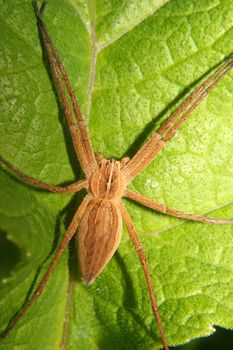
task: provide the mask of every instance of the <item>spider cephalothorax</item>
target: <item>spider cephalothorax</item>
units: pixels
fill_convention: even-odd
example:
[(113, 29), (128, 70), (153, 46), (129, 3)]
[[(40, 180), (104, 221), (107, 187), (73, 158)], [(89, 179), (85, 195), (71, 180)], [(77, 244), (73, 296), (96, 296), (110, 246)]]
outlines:
[(101, 159), (98, 164), (99, 166), (93, 174), (90, 179), (89, 184), (89, 189), (94, 198), (104, 200), (118, 200), (122, 197), (126, 184), (124, 176), (121, 170), (121, 162), (113, 159), (110, 160), (106, 159)]

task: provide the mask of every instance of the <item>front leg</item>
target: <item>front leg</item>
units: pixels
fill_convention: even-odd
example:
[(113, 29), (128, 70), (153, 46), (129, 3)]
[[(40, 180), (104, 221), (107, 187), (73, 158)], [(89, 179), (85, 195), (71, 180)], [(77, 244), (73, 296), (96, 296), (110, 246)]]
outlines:
[[(41, 8), (39, 9), (37, 2), (33, 1), (35, 12), (37, 19), (38, 27), (46, 54), (50, 64), (51, 70), (57, 89), (57, 91), (63, 106), (65, 115), (70, 131), (76, 153), (83, 171), (88, 179), (97, 167), (97, 163), (94, 154), (88, 131), (85, 125), (78, 102), (76, 99), (74, 92), (65, 69), (59, 56), (55, 45), (46, 28), (46, 26), (43, 20), (43, 14), (46, 6), (46, 2), (43, 2)], [(70, 98), (68, 101), (68, 95)]]
[(196, 221), (213, 224), (233, 224), (233, 220), (215, 219), (217, 218), (206, 217), (199, 215), (180, 212), (173, 209), (169, 208), (163, 204), (160, 203), (152, 200), (136, 192), (126, 189), (124, 196), (149, 208), (153, 210), (179, 218), (181, 218)]
[(233, 69), (233, 57), (232, 55), (213, 73), (195, 90), (192, 93), (181, 105), (167, 120), (160, 128), (160, 129), (151, 136), (138, 151), (130, 160), (123, 169), (124, 174), (126, 178), (127, 183), (130, 183), (137, 175), (143, 171), (154, 158), (157, 154), (176, 133), (180, 127), (191, 114), (200, 104), (203, 100), (225, 76), (229, 71)]

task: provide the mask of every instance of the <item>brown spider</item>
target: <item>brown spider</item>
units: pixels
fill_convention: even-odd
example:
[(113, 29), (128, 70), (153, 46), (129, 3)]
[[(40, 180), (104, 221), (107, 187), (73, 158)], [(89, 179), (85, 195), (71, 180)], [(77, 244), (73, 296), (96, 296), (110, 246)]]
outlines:
[[(126, 197), (156, 211), (177, 217), (206, 223), (219, 224), (233, 224), (233, 220), (220, 220), (199, 215), (183, 213), (167, 207), (127, 188), (128, 184), (140, 173), (145, 169), (158, 153), (175, 134), (180, 126), (205, 97), (216, 85), (233, 67), (233, 55), (229, 58), (192, 93), (186, 100), (150, 138), (132, 158), (124, 158), (120, 161), (113, 159), (105, 159), (99, 154), (94, 154), (88, 132), (83, 120), (80, 109), (63, 65), (58, 55), (57, 51), (42, 19), (45, 3), (39, 9), (36, 2), (33, 2), (37, 18), (38, 26), (51, 67), (61, 101), (63, 105), (77, 157), (84, 173), (86, 178), (65, 187), (50, 185), (26, 175), (15, 168), (4, 159), (0, 158), (2, 163), (24, 182), (53, 192), (66, 194), (78, 192), (83, 189), (87, 189), (87, 194), (79, 207), (66, 231), (63, 239), (57, 248), (49, 267), (35, 291), (1, 336), (1, 341), (5, 338), (41, 294), (62, 253), (75, 233), (79, 231), (76, 238), (78, 253), (83, 280), (87, 283), (92, 283), (108, 263), (120, 244), (122, 231), (122, 221), (124, 221), (130, 237), (140, 260), (145, 276), (152, 308), (160, 333), (164, 349), (169, 349), (159, 312), (145, 255), (133, 223), (121, 199)], [(72, 103), (67, 102), (66, 91)], [(76, 121), (72, 120), (74, 114)]]

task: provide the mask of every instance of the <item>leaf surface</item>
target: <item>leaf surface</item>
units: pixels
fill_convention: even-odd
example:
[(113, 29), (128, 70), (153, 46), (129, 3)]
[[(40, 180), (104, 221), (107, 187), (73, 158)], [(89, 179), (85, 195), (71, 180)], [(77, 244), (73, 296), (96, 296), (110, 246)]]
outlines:
[[(96, 5), (93, 1), (49, 1), (45, 14), (46, 23), (67, 71), (89, 128), (94, 149), (107, 157), (121, 158), (126, 155), (132, 156), (152, 132), (156, 130), (194, 87), (233, 51), (233, 1), (149, 1), (98, 1)], [(22, 350), (45, 349), (115, 349), (140, 350), (159, 349), (161, 343), (151, 310), (142, 270), (128, 236), (125, 232), (119, 250), (96, 282), (90, 286), (83, 286), (79, 272), (69, 268), (68, 252), (65, 253), (41, 297), (0, 348)], [(125, 202), (145, 248), (168, 341), (172, 346), (213, 333), (215, 324), (229, 328), (233, 325), (232, 230), (230, 226), (214, 226), (184, 221), (149, 211), (129, 201)], [(1, 128), (0, 153), (16, 167), (27, 174), (49, 183), (64, 184), (82, 176), (72, 145), (62, 108), (58, 102), (43, 60), (31, 1), (10, 1), (2, 2), (1, 81), (4, 96), (1, 107)], [(233, 132), (233, 75), (231, 72), (203, 102), (145, 171), (134, 180), (130, 187), (177, 210), (222, 218), (232, 218), (233, 206)], [(46, 268), (54, 250), (81, 198), (46, 193), (23, 184), (8, 173), (3, 171), (0, 178), (1, 185), (0, 222), (3, 250), (11, 241), (19, 253), (18, 262), (1, 270), (0, 309), (0, 325), (2, 330), (20, 308)]]

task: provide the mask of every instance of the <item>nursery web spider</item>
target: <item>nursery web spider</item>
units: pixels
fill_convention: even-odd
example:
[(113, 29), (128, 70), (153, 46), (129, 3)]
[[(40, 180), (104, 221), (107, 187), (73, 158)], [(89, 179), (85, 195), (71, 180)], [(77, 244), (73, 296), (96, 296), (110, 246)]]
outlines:
[[(78, 192), (85, 188), (87, 193), (66, 231), (63, 239), (57, 248), (53, 258), (46, 272), (35, 291), (16, 316), (9, 324), (5, 331), (1, 336), (1, 341), (6, 337), (41, 294), (61, 255), (75, 233), (79, 231), (76, 237), (78, 253), (83, 280), (87, 283), (92, 283), (105, 267), (119, 246), (122, 232), (122, 221), (124, 221), (130, 237), (140, 260), (145, 276), (152, 309), (161, 337), (164, 349), (169, 349), (159, 312), (144, 250), (138, 237), (133, 223), (121, 199), (126, 197), (156, 211), (176, 217), (212, 224), (233, 224), (233, 220), (217, 219), (194, 214), (183, 213), (167, 207), (127, 188), (128, 184), (140, 173), (145, 169), (158, 153), (175, 134), (178, 129), (214, 87), (233, 67), (233, 56), (229, 57), (223, 64), (202, 83), (151, 137), (144, 144), (132, 158), (124, 158), (120, 161), (113, 159), (105, 159), (99, 154), (95, 154), (78, 104), (64, 67), (58, 55), (55, 45), (49, 35), (42, 17), (45, 6), (44, 2), (39, 10), (37, 3), (33, 1), (40, 35), (49, 61), (60, 99), (62, 103), (77, 157), (86, 178), (64, 187), (51, 185), (38, 180), (24, 174), (8, 163), (5, 159), (1, 158), (2, 163), (25, 183), (53, 192), (66, 194)], [(69, 95), (69, 102), (66, 96)]]

